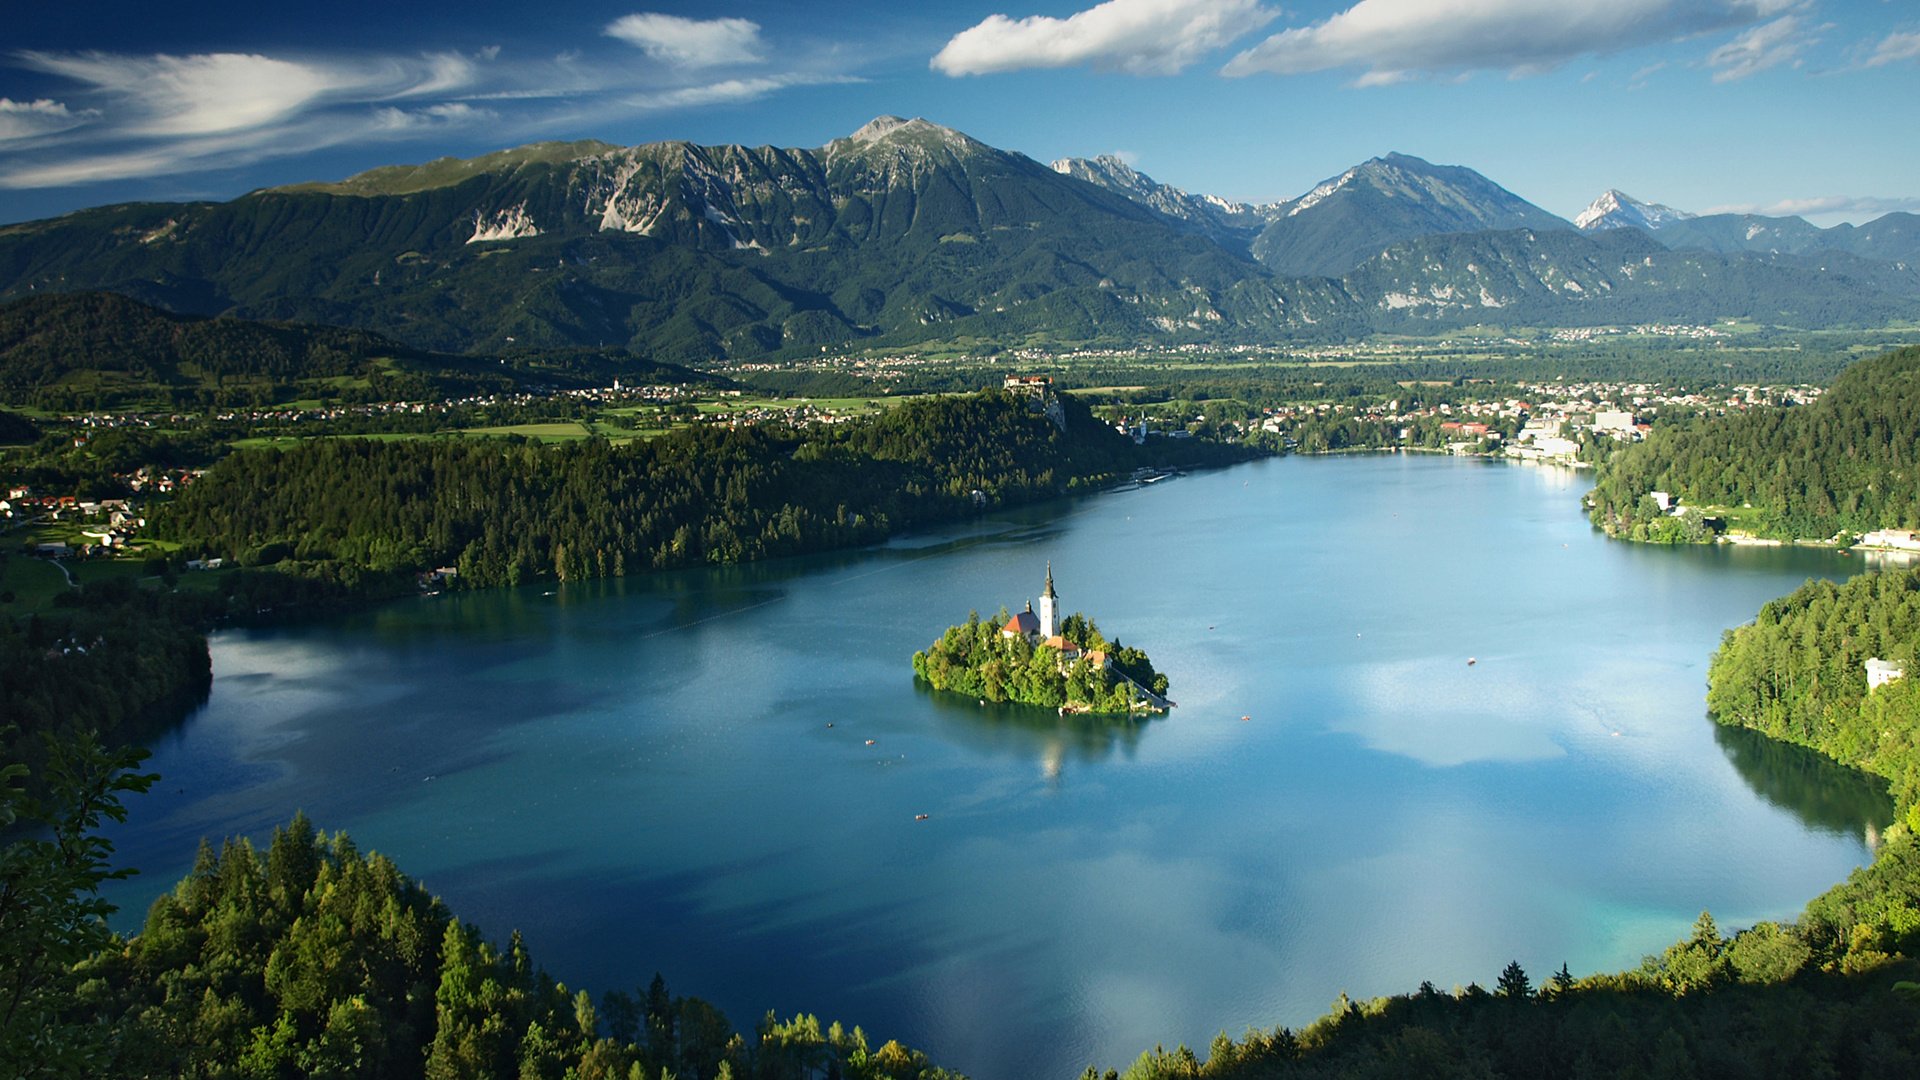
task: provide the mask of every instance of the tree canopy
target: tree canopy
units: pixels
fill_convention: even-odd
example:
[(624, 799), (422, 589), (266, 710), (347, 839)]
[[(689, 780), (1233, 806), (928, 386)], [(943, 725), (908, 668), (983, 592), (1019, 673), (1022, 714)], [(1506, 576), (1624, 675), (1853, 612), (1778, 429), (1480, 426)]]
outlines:
[[(911, 401), (864, 422), (806, 430), (773, 425), (691, 429), (618, 447), (598, 438), (554, 446), (512, 440), (324, 440), (287, 449), (238, 452), (224, 459), (157, 516), (159, 532), (190, 550), (331, 579), (455, 566), (463, 583), (482, 586), (617, 576), (658, 568), (743, 561), (870, 542), (903, 528), (960, 517), (984, 506), (1049, 497), (1124, 473), (1154, 456), (1098, 421), (1072, 398), (1060, 399), (1067, 420), (1064, 432), (1013, 394), (988, 393)], [(1191, 459), (1246, 457), (1243, 447), (1181, 447)]]
[(1878, 529), (1920, 527), (1920, 348), (1906, 348), (1850, 366), (1819, 401), (1804, 407), (1758, 410), (1655, 429), (1645, 441), (1619, 450), (1603, 463), (1592, 496), (1591, 519), (1613, 535), (1630, 535), (1662, 514), (1646, 495), (1655, 490), (1669, 492), (1694, 505), (1739, 508), (1743, 525), (1759, 536), (1784, 539), (1829, 537)]
[[(1107, 639), (1094, 622), (1078, 612), (1062, 620), (1060, 636), (1082, 653), (1070, 658), (1063, 650), (1001, 631), (1008, 620), (1004, 610), (996, 620), (986, 621), (971, 612), (967, 622), (948, 628), (929, 648), (915, 653), (912, 659), (914, 674), (936, 689), (996, 702), (1008, 701), (1076, 712), (1125, 715), (1138, 710), (1138, 685), (1163, 696), (1168, 688), (1168, 677), (1156, 671), (1145, 652)], [(1083, 655), (1093, 649), (1105, 654), (1106, 664)]]

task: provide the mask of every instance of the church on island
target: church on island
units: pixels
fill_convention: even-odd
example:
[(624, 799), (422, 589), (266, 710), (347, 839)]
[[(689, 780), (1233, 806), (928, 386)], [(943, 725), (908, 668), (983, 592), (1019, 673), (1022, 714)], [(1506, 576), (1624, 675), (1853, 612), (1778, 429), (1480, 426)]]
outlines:
[(1062, 715), (1070, 713), (1127, 717), (1164, 712), (1173, 705), (1166, 697), (1168, 677), (1155, 669), (1144, 651), (1105, 637), (1095, 623), (1083, 613), (1063, 614), (1049, 561), (1043, 593), (1020, 613), (983, 619), (973, 612), (965, 623), (951, 626), (912, 659), (914, 674), (938, 691), (952, 691), (985, 703), (1008, 702), (1056, 709)]
[[(1047, 566), (1045, 588), (1039, 599), (1039, 610), (1037, 615), (1030, 600), (1025, 610), (1012, 616), (999, 632), (1007, 638), (1024, 638), (1031, 646), (1051, 648), (1059, 652), (1063, 662), (1068, 663), (1082, 658), (1082, 651), (1078, 645), (1062, 636), (1060, 623), (1058, 601), (1049, 559)], [(1109, 663), (1105, 650), (1091, 649), (1083, 655), (1087, 661), (1103, 668)]]

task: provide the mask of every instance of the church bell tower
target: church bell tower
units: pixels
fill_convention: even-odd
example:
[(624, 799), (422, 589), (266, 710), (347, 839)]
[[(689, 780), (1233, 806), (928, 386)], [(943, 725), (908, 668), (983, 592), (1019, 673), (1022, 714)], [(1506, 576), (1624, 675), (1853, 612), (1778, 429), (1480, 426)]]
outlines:
[(1043, 641), (1060, 633), (1058, 622), (1058, 600), (1051, 573), (1051, 564), (1050, 559), (1047, 565), (1047, 573), (1045, 589), (1039, 601), (1040, 636)]

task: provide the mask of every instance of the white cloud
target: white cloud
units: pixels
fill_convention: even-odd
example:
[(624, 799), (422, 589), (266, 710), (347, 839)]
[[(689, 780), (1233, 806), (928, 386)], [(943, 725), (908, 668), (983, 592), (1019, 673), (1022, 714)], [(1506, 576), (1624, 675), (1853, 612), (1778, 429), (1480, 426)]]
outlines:
[(1778, 217), (1791, 216), (1815, 217), (1838, 216), (1860, 219), (1869, 218), (1892, 212), (1920, 212), (1920, 197), (1823, 196), (1783, 200), (1765, 204), (1736, 204), (1708, 208), (1708, 214), (1727, 213), (1755, 214)]
[(1893, 32), (1880, 42), (1865, 62), (1865, 67), (1877, 67), (1904, 61), (1920, 59), (1920, 32)]
[(22, 65), (79, 82), (78, 99), (98, 105), (82, 114), (91, 124), (45, 141), (31, 153), (19, 154), (0, 173), (0, 188), (41, 187), (228, 168), (364, 139), (391, 138), (400, 133), (472, 123), (492, 114), (460, 102), (425, 103), (416, 108), (376, 107), (388, 102), (438, 96), (472, 86), (477, 76), (474, 62), (455, 53), (298, 61), (253, 54), (221, 54), (132, 56), (94, 52), (67, 54), (33, 52), (17, 54)]
[(231, 169), (335, 146), (445, 138), (444, 132), (481, 128), (503, 140), (546, 138), (558, 130), (587, 130), (644, 112), (753, 100), (794, 86), (858, 81), (842, 72), (832, 51), (785, 58), (785, 68), (756, 78), (717, 79), (683, 65), (636, 64), (622, 46), (607, 45), (608, 58), (576, 54), (507, 60), (494, 46), (471, 52), (275, 57), (251, 54), (157, 55), (19, 53), (15, 62), (78, 83), (58, 100), (0, 101), (0, 189), (36, 188)]
[(731, 18), (700, 20), (658, 13), (635, 13), (616, 19), (605, 28), (604, 33), (642, 49), (648, 56), (676, 66), (692, 68), (757, 62), (762, 59), (759, 24), (745, 19)]
[[(426, 53), (422, 59), (427, 69), (395, 96), (435, 96), (454, 92), (473, 85), (479, 76), (475, 59), (455, 52)], [(477, 56), (482, 60), (491, 60), (484, 48)], [(492, 46), (493, 53), (497, 56), (498, 46)]]
[(102, 112), (122, 133), (144, 137), (194, 137), (264, 128), (326, 105), (442, 95), (474, 84), (476, 72), (471, 59), (452, 53), (334, 63), (294, 61), (255, 54), (222, 53), (175, 56), (163, 54), (142, 57), (94, 52), (67, 54), (29, 52), (19, 55), (24, 66), (83, 83), (83, 94), (102, 101)]
[(1817, 39), (1806, 36), (1800, 17), (1789, 15), (1744, 31), (1732, 40), (1712, 50), (1706, 59), (1707, 66), (1717, 69), (1712, 77), (1715, 82), (1735, 81), (1793, 60)]
[(0, 189), (25, 189), (48, 188), (145, 176), (168, 175), (184, 171), (179, 155), (168, 149), (149, 149), (142, 151), (63, 158), (37, 163), (28, 163), (0, 170)]
[(1142, 75), (1173, 74), (1213, 51), (1268, 23), (1278, 13), (1255, 0), (1108, 0), (1064, 19), (1042, 16), (1015, 19), (998, 13), (954, 36), (929, 63), (934, 70), (953, 76), (1084, 65)]
[(1796, 6), (1804, 0), (1363, 0), (1312, 26), (1284, 30), (1234, 57), (1222, 71), (1230, 77), (1264, 73), (1288, 75), (1361, 67), (1358, 85), (1381, 85), (1418, 76), (1451, 75), (1480, 70), (1525, 73), (1548, 70), (1579, 56), (1607, 54), (1703, 33), (1750, 25)]
[(152, 135), (203, 135), (259, 127), (287, 116), (339, 85), (327, 73), (310, 66), (258, 55), (225, 53), (182, 56), (159, 55), (142, 58), (103, 53), (57, 54), (29, 52), (21, 57), (28, 67), (69, 78), (108, 95), (145, 114), (144, 129)]
[(0, 96), (0, 142), (55, 133), (73, 128), (87, 122), (94, 115), (87, 112), (75, 113), (63, 103), (47, 99), (17, 102)]
[(376, 111), (377, 125), (384, 130), (394, 132), (411, 132), (426, 129), (442, 129), (469, 125), (495, 119), (498, 115), (493, 110), (475, 107), (464, 102), (449, 102), (418, 109), (403, 109), (395, 107), (386, 107)]
[(688, 86), (636, 95), (627, 99), (632, 106), (648, 110), (659, 110), (745, 102), (759, 99), (773, 92), (795, 86), (850, 83), (862, 81), (851, 77), (832, 75), (783, 75), (742, 79), (728, 79), (713, 83)]

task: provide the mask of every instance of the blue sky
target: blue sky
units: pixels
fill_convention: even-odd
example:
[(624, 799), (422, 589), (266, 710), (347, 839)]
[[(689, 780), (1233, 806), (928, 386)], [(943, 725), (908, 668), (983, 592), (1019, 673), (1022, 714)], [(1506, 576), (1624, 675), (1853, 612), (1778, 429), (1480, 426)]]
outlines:
[(148, 0), (59, 0), (12, 6), (0, 48), (0, 222), (134, 199), (228, 198), (259, 186), (343, 176), (376, 165), (478, 153), (537, 140), (595, 138), (623, 144), (668, 139), (816, 147), (880, 114), (921, 115), (1039, 159), (1117, 153), (1160, 181), (1241, 200), (1287, 199), (1357, 162), (1392, 150), (1473, 168), (1551, 211), (1570, 217), (1607, 186), (1683, 209), (1803, 213), (1822, 224), (1920, 208), (1920, 6), (1906, 0), (1197, 0), (660, 3), (340, 2), (291, 8), (258, 0), (155, 4)]

